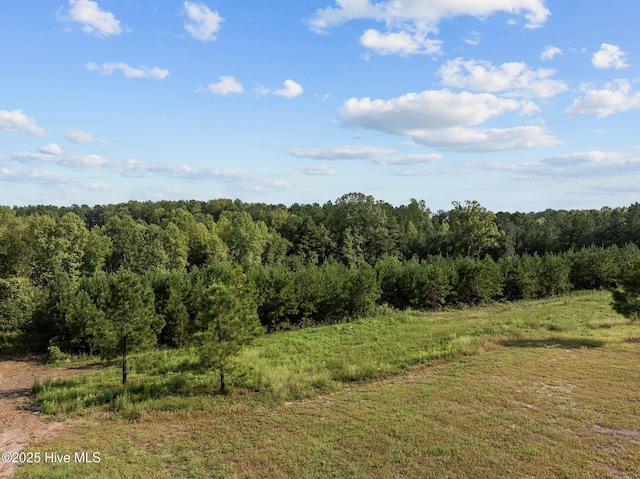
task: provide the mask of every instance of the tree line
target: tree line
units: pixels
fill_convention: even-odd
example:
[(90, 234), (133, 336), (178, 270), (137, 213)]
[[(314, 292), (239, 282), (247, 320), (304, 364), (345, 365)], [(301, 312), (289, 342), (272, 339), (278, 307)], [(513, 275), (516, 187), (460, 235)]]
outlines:
[[(130, 202), (118, 205), (57, 207), (50, 206), (0, 207), (0, 333), (23, 334), (33, 348), (112, 356), (122, 354), (124, 376), (128, 351), (160, 344), (171, 347), (226, 341), (230, 351), (249, 337), (237, 331), (257, 333), (256, 326), (268, 331), (338, 322), (368, 315), (382, 304), (395, 308), (433, 309), (499, 300), (533, 299), (561, 294), (574, 289), (613, 288), (627, 265), (640, 262), (640, 204), (614, 209), (564, 211), (550, 210), (538, 213), (492, 213), (475, 201), (455, 202), (451, 210), (432, 213), (421, 200), (397, 207), (356, 192), (322, 205), (271, 205), (227, 200), (197, 201)], [(222, 364), (213, 348), (207, 353), (210, 364)], [(236, 321), (236, 328), (223, 328)]]

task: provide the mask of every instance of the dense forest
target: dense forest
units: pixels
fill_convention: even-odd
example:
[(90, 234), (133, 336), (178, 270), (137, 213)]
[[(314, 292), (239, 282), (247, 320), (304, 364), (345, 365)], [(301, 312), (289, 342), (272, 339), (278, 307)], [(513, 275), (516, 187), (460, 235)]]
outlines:
[(558, 295), (574, 289), (614, 288), (624, 266), (640, 260), (640, 205), (596, 210), (550, 210), (534, 213), (493, 213), (476, 202), (454, 203), (449, 211), (431, 212), (423, 201), (411, 200), (408, 205), (394, 206), (359, 193), (349, 193), (332, 202), (292, 206), (246, 203), (236, 200), (135, 202), (103, 206), (55, 206), (0, 207), (0, 334), (19, 338), (35, 351), (55, 351), (113, 356), (127, 350), (158, 345), (177, 347), (206, 337), (215, 318), (254, 318), (254, 323), (241, 321), (237, 327), (252, 329), (257, 321), (267, 331), (339, 322), (371, 314), (378, 307), (429, 309), (473, 305), (489, 301), (529, 299)]

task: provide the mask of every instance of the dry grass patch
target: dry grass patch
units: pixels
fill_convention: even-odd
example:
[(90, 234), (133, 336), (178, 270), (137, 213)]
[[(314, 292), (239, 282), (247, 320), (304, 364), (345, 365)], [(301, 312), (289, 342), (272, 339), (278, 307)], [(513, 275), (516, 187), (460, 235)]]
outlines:
[[(39, 447), (60, 447), (71, 452), (75, 448), (103, 450), (102, 464), (67, 469), (75, 477), (163, 477), (323, 477), (398, 477), (445, 478), (490, 477), (584, 478), (633, 477), (640, 475), (640, 387), (640, 350), (533, 348), (503, 348), (437, 366), (412, 368), (407, 375), (371, 383), (357, 385), (320, 397), (273, 406), (249, 407), (237, 404), (214, 412), (187, 415), (163, 414), (132, 423), (119, 419), (74, 427), (61, 443)], [(38, 469), (49, 477), (70, 477), (56, 474), (57, 465)], [(22, 477), (40, 477), (34, 468), (24, 470)]]

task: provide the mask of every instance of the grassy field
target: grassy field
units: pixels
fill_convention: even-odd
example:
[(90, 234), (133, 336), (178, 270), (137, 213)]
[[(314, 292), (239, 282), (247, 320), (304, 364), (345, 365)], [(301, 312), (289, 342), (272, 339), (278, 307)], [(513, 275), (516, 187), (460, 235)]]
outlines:
[(640, 343), (640, 325), (631, 324), (611, 311), (607, 292), (584, 292), (561, 298), (436, 313), (391, 312), (369, 320), (265, 336), (242, 353), (230, 374), (231, 394), (218, 396), (215, 374), (197, 370), (194, 351), (157, 351), (136, 357), (127, 390), (118, 384), (118, 368), (110, 368), (79, 378), (35, 386), (43, 410), (64, 417), (83, 416), (56, 438), (31, 446), (31, 452), (70, 454), (83, 451), (100, 453), (100, 464), (30, 464), (20, 468), (17, 477), (123, 477), (267, 477), (352, 478), (367, 477), (466, 478), (503, 477), (630, 478), (640, 476)]

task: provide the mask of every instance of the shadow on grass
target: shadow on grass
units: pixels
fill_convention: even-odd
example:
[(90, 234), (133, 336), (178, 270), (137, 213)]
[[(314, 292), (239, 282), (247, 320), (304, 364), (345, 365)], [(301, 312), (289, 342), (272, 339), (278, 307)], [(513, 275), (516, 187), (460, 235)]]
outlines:
[(572, 339), (552, 337), (547, 338), (533, 340), (529, 339), (517, 339), (500, 341), (500, 344), (507, 347), (528, 348), (548, 348), (571, 349), (581, 349), (601, 347), (605, 345), (604, 341), (585, 338)]

